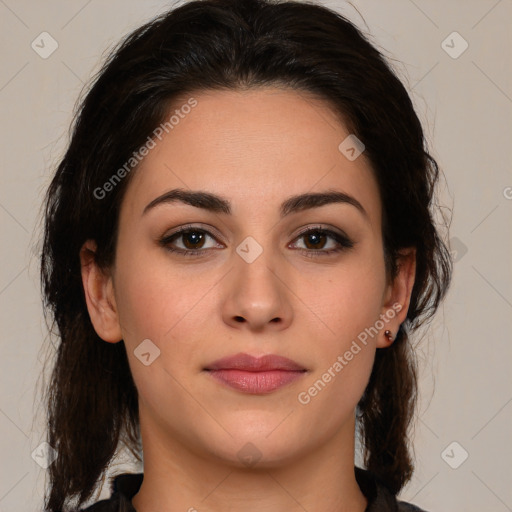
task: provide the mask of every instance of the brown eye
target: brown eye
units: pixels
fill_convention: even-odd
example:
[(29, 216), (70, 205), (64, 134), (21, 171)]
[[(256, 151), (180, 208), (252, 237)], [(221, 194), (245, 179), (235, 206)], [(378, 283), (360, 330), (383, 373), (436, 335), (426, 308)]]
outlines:
[(188, 249), (196, 249), (200, 248), (204, 245), (205, 237), (205, 233), (197, 231), (190, 231), (186, 232), (183, 232), (178, 235), (182, 237), (183, 245)]
[[(324, 256), (350, 249), (354, 246), (354, 242), (345, 235), (323, 228), (311, 228), (304, 231), (295, 239), (296, 241), (293, 245), (300, 250), (304, 252), (309, 256)], [(296, 243), (301, 240), (303, 241), (302, 245)]]
[(328, 238), (325, 234), (317, 231), (312, 231), (305, 235), (303, 235), (305, 243), (307, 249), (322, 249), (325, 243)]
[(218, 248), (223, 244), (217, 243), (213, 235), (207, 231), (195, 228), (183, 228), (172, 234), (164, 237), (160, 241), (160, 243), (167, 251), (189, 256), (195, 256), (206, 255), (209, 251), (209, 249)]

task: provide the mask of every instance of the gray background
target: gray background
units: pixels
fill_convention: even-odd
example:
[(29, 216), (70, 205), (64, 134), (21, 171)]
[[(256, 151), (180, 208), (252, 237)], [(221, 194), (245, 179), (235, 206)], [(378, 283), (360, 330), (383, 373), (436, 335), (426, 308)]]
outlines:
[[(511, 463), (512, 400), (511, 343), (512, 315), (512, 174), (511, 170), (512, 100), (512, 0), (388, 0), (379, 2), (323, 2), (353, 20), (393, 61), (396, 70), (409, 89), (436, 159), (445, 173), (439, 201), (454, 211), (450, 232), (455, 264), (453, 285), (443, 308), (417, 347), (421, 368), (421, 395), (414, 435), (417, 470), (400, 497), (432, 511), (512, 511)], [(163, 1), (120, 0), (30, 1), (0, 0), (0, 37), (2, 49), (0, 71), (1, 160), (0, 223), (2, 234), (0, 280), (1, 355), (0, 386), (0, 512), (40, 510), (46, 470), (36, 462), (44, 451), (44, 414), (40, 401), (42, 362), (50, 353), (42, 312), (34, 248), (40, 235), (40, 203), (49, 178), (64, 149), (73, 108), (83, 86), (97, 70), (107, 50), (129, 31), (172, 5)], [(30, 46), (34, 40), (41, 52), (50, 50), (51, 41), (40, 33), (49, 32), (59, 47), (45, 60)], [(138, 470), (121, 453), (110, 472)], [(106, 485), (94, 499), (111, 495)]]

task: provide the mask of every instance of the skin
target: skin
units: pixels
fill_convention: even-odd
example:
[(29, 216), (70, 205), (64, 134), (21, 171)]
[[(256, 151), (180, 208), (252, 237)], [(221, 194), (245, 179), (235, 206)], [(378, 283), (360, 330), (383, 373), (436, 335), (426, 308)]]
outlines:
[[(350, 134), (324, 102), (293, 90), (269, 87), (242, 91), (203, 91), (193, 95), (199, 104), (150, 151), (132, 177), (121, 206), (115, 265), (104, 272), (94, 262), (95, 241), (87, 241), (81, 252), (83, 282), (90, 316), (97, 334), (108, 343), (125, 342), (130, 366), (139, 394), (140, 421), (144, 455), (144, 482), (132, 502), (137, 511), (286, 512), (321, 510), (363, 512), (367, 503), (354, 477), (354, 412), (368, 382), (377, 348), (386, 349), (391, 343), (383, 333), (388, 328), (394, 335), (405, 318), (414, 281), (415, 257), (413, 248), (403, 252), (398, 276), (390, 283), (385, 272), (381, 227), (381, 203), (377, 184), (365, 154), (350, 162), (337, 147)], [(301, 378), (267, 395), (241, 393), (216, 381), (203, 369), (214, 360), (241, 352), (254, 355), (277, 354), (293, 359), (308, 370)], [(308, 404), (298, 403), (298, 394), (309, 389), (350, 347), (356, 337), (396, 304), (403, 307)], [(174, 188), (208, 191), (230, 200), (232, 214), (215, 213), (180, 202), (161, 204), (143, 214), (144, 208), (157, 197)], [(294, 194), (339, 190), (358, 200), (367, 214), (348, 203), (332, 203), (280, 217), (280, 203)], [(158, 241), (186, 223), (210, 232), (203, 243), (178, 237), (173, 243), (176, 248), (196, 247), (204, 251), (203, 256), (186, 256), (167, 251)], [(298, 236), (301, 228), (312, 226), (344, 233), (355, 245), (334, 254), (313, 257), (313, 252), (338, 246), (330, 236), (320, 243)], [(248, 235), (254, 238), (264, 251), (250, 264), (235, 251)], [(160, 349), (160, 356), (146, 367), (133, 352), (147, 338)], [(251, 467), (239, 459), (238, 452), (251, 442), (261, 459)]]

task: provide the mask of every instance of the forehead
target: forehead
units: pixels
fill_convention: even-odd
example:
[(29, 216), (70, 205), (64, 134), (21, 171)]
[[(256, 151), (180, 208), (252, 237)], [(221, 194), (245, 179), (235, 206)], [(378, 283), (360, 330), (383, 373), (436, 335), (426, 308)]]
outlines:
[[(338, 148), (351, 134), (326, 102), (295, 90), (267, 87), (238, 91), (214, 90), (194, 93), (175, 101), (167, 119), (172, 121), (136, 169), (123, 201), (123, 210), (132, 216), (140, 216), (145, 206), (154, 198), (172, 188), (208, 191), (229, 198), (235, 214), (275, 207), (276, 211), (283, 198), (297, 194), (335, 189), (355, 196), (363, 205), (376, 225), (380, 225), (380, 202), (378, 188), (369, 163), (364, 154), (351, 161)], [(195, 103), (193, 108), (183, 107)]]

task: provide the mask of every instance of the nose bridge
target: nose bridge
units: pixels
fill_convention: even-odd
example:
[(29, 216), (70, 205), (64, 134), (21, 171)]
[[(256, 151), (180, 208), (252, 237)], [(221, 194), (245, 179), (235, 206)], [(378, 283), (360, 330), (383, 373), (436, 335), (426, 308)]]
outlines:
[(277, 261), (279, 256), (276, 249), (271, 244), (271, 233), (264, 235), (259, 235), (260, 243), (252, 236), (248, 236), (236, 247), (235, 270), (238, 280), (238, 289), (244, 289), (246, 296), (251, 296), (256, 300), (262, 304), (269, 304), (277, 299), (281, 294), (281, 287), (280, 282), (276, 275), (276, 269), (280, 266)]
[(250, 328), (261, 328), (270, 323), (284, 326), (290, 324), (292, 313), (292, 307), (289, 294), (285, 285), (286, 277), (286, 269), (278, 249), (272, 241), (272, 233), (268, 232), (254, 236), (248, 235), (236, 246), (233, 256), (234, 267), (231, 274), (224, 304), (224, 316), (226, 322), (247, 323)]

